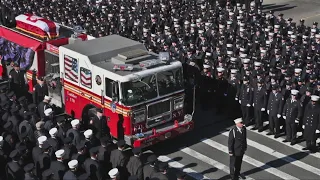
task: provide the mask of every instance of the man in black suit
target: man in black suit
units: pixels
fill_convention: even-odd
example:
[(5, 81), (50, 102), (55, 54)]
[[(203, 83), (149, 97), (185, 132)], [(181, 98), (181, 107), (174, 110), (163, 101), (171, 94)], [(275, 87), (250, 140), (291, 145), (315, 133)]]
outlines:
[(234, 120), (236, 126), (231, 129), (229, 133), (228, 146), (229, 153), (230, 157), (230, 175), (232, 180), (237, 180), (239, 179), (242, 161), (244, 154), (247, 148), (247, 138), (246, 129), (242, 122), (242, 118), (239, 118)]
[(26, 89), (27, 79), (24, 72), (21, 71), (20, 68), (19, 64), (15, 63), (14, 66), (14, 70), (13, 68), (9, 74), (9, 76), (11, 83), (11, 87), (12, 89), (15, 93), (18, 98), (22, 96), (26, 93)]
[(262, 78), (257, 80), (257, 84), (254, 88), (253, 97), (253, 105), (254, 109), (255, 127), (251, 129), (255, 130), (258, 129), (258, 132), (262, 132), (263, 131), (263, 127), (262, 112), (265, 111), (266, 106), (267, 102), (267, 93), (265, 87), (263, 86), (263, 82)]
[(44, 79), (43, 77), (39, 77), (37, 80), (37, 84), (34, 86), (33, 91), (34, 91), (33, 98), (34, 103), (38, 105), (38, 104), (44, 100), (44, 97), (49, 95), (48, 91), (48, 87), (46, 83), (44, 83)]
[(277, 85), (273, 85), (272, 88), (272, 92), (270, 93), (267, 108), (267, 113), (269, 116), (269, 126), (270, 132), (266, 135), (274, 135), (274, 138), (278, 138), (280, 135), (280, 119), (282, 111), (282, 102), (284, 99), (282, 95), (279, 90), (279, 86)]

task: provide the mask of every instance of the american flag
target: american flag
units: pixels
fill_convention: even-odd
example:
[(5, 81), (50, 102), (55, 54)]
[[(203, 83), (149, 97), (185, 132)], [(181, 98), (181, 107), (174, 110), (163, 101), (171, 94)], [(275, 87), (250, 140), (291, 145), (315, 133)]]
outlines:
[(66, 77), (75, 82), (78, 82), (78, 63), (77, 59), (75, 59), (69, 56), (65, 55), (64, 57), (65, 65), (65, 73)]
[(92, 81), (92, 77), (91, 72), (90, 70), (84, 68), (80, 68), (81, 76), (81, 84), (87, 87), (91, 88)]

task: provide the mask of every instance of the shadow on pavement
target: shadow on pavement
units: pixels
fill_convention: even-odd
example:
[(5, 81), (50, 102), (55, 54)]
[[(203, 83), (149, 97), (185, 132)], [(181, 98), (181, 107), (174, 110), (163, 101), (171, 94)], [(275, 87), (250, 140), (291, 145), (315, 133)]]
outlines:
[(278, 12), (287, 10), (292, 9), (298, 6), (287, 6), (290, 4), (283, 4), (279, 5), (273, 4), (266, 4), (268, 5), (263, 5), (263, 6), (262, 10), (265, 11), (269, 11)]

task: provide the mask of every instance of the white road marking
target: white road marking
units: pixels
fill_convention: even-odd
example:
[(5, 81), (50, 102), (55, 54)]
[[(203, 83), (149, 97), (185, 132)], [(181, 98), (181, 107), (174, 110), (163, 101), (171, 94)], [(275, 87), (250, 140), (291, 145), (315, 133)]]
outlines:
[(187, 175), (197, 180), (203, 180), (203, 179), (207, 180), (211, 180), (211, 179), (201, 174), (190, 168), (184, 168), (185, 165), (182, 164), (178, 162), (174, 161), (170, 158), (166, 156), (159, 156), (158, 159), (159, 161), (164, 162), (168, 162), (168, 165), (172, 167), (173, 168), (177, 169), (184, 172), (185, 173), (189, 174)]
[[(320, 169), (314, 167), (310, 165), (300, 161), (291, 157), (276, 151), (266, 146), (256, 142), (249, 139), (247, 139), (247, 143), (248, 145), (261, 151), (266, 153), (279, 159), (281, 159), (287, 162), (303, 169), (312, 173), (319, 175), (320, 173)], [(229, 133), (230, 132), (225, 132), (220, 134), (228, 137)]]
[[(272, 138), (275, 136), (268, 136), (267, 133), (269, 132), (265, 131), (259, 133), (258, 131), (250, 130), (251, 126), (250, 126), (246, 129), (257, 134), (263, 135), (264, 136), (268, 138), (281, 143), (286, 145), (299, 151), (303, 151), (302, 150), (304, 147), (298, 144), (296, 144), (292, 146), (291, 147), (290, 142), (288, 143), (283, 143), (284, 138), (282, 137), (276, 138), (278, 139)], [(320, 159), (320, 153), (312, 153), (314, 154), (309, 154), (309, 155)], [(266, 122), (264, 122), (264, 124), (269, 124)], [(317, 144), (319, 141), (320, 140), (317, 140)]]
[[(283, 179), (294, 180), (298, 180), (298, 178), (297, 178), (279, 170), (268, 165), (252, 158), (246, 155), (243, 156), (243, 161), (244, 161), (254, 166), (264, 170), (267, 172), (272, 174)], [(228, 153), (228, 147), (225, 146), (210, 139), (203, 139), (202, 142), (214, 148), (223, 152)]]
[[(229, 167), (219, 162), (214, 160), (209, 157), (202, 154), (194, 150), (187, 147), (183, 148), (182, 147), (181, 151), (193, 157), (210, 165), (218, 169), (223, 171), (228, 174), (230, 174)], [(253, 178), (247, 177), (245, 178), (248, 180), (254, 180)]]

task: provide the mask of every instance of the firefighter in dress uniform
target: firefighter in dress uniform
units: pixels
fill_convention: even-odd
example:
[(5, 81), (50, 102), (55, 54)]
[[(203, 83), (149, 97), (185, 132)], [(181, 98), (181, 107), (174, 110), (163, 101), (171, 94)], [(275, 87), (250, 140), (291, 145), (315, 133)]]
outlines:
[(252, 104), (253, 98), (253, 93), (249, 83), (249, 78), (248, 76), (244, 76), (243, 79), (243, 83), (239, 89), (239, 90), (237, 93), (237, 94), (236, 98), (239, 99), (239, 102), (241, 106), (242, 115), (242, 119), (243, 119), (245, 125), (248, 126), (250, 123), (250, 108)]
[(319, 132), (320, 126), (320, 107), (318, 103), (319, 103), (319, 96), (313, 95), (311, 97), (311, 102), (306, 106), (304, 115), (303, 124), (304, 133), (304, 137), (306, 141), (306, 147), (302, 149), (305, 150), (310, 150), (311, 153), (315, 153), (317, 151), (316, 146), (317, 132)]
[(241, 168), (242, 160), (246, 150), (247, 150), (247, 135), (245, 126), (243, 124), (242, 118), (234, 119), (235, 127), (231, 128), (228, 139), (228, 148), (230, 159), (230, 175), (232, 180), (239, 180), (239, 175), (242, 179), (246, 179), (240, 175)]
[(299, 91), (295, 89), (294, 89), (292, 90), (291, 91), (291, 98), (288, 98), (284, 106), (282, 116), (286, 123), (286, 139), (282, 142), (291, 142), (290, 145), (294, 145), (296, 142), (297, 128), (297, 124), (300, 121), (302, 113), (302, 105), (300, 101), (297, 96), (298, 96)]
[(262, 112), (265, 112), (267, 103), (267, 92), (264, 86), (263, 85), (263, 80), (258, 78), (256, 87), (254, 88), (253, 97), (253, 105), (254, 109), (255, 127), (252, 128), (252, 130), (257, 130), (258, 128), (258, 132), (262, 132), (263, 130), (263, 125)]
[(37, 105), (41, 102), (43, 101), (45, 96), (49, 96), (48, 87), (46, 83), (44, 83), (44, 78), (42, 77), (38, 77), (37, 82), (38, 83), (34, 86), (33, 91), (34, 91), (33, 96), (33, 102)]
[(228, 82), (225, 78), (224, 71), (225, 73), (225, 69), (221, 67), (218, 67), (217, 70), (216, 80), (215, 89), (215, 94), (217, 106), (217, 114), (222, 113), (223, 110), (225, 110), (225, 106), (227, 95)]
[(270, 131), (266, 134), (269, 135), (274, 135), (274, 138), (276, 138), (280, 137), (280, 120), (282, 112), (282, 102), (284, 99), (282, 95), (279, 90), (280, 90), (278, 85), (276, 84), (272, 86), (272, 92), (270, 93), (267, 108), (267, 112), (269, 120), (269, 129)]
[(11, 83), (11, 87), (14, 92), (18, 98), (25, 95), (26, 91), (27, 91), (26, 88), (27, 83), (28, 83), (25, 73), (20, 70), (20, 68), (19, 64), (15, 63), (14, 66), (14, 70), (13, 68), (9, 74), (9, 76)]

